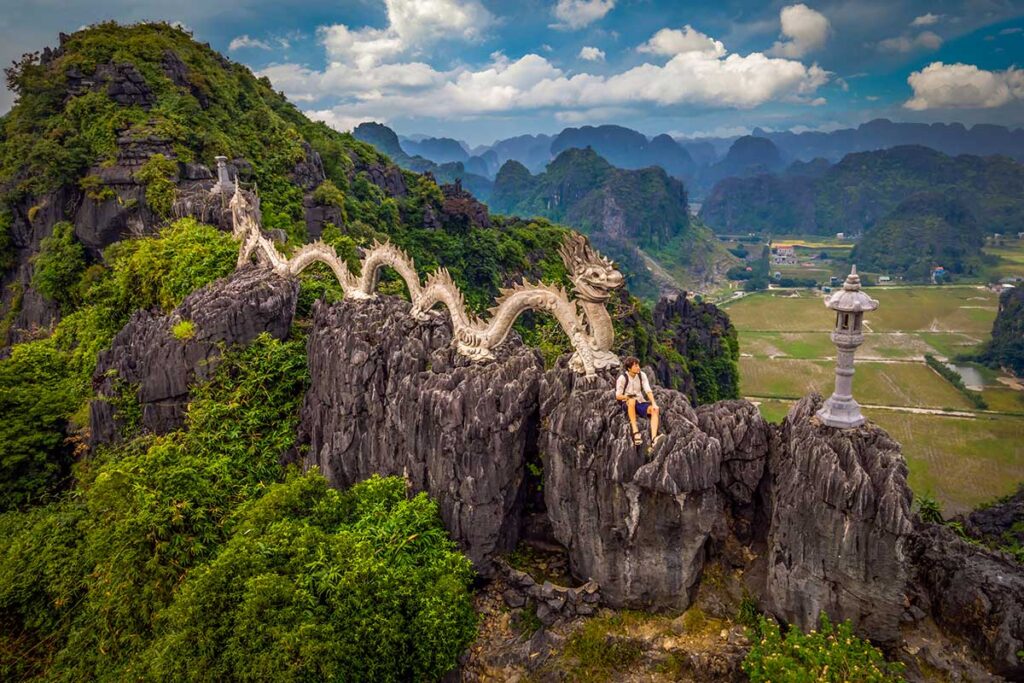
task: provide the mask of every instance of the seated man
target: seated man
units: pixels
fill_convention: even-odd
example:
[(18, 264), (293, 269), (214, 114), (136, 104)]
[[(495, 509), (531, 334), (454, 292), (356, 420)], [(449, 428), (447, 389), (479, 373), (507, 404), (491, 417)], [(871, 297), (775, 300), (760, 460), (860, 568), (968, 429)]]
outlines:
[[(632, 430), (634, 445), (642, 445), (642, 436), (637, 425), (637, 415), (650, 419), (652, 446), (662, 435), (658, 435), (659, 419), (659, 410), (647, 377), (641, 370), (639, 360), (634, 357), (628, 357), (623, 361), (625, 372), (619, 376), (616, 383), (615, 398), (619, 401), (622, 408), (628, 415)], [(644, 394), (650, 401), (645, 400)]]

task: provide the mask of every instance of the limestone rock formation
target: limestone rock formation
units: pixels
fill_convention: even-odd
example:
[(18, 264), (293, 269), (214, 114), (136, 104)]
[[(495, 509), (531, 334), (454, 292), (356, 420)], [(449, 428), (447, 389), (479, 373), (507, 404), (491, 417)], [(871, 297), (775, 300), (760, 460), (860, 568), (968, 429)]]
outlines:
[(818, 616), (824, 610), (835, 620), (851, 619), (856, 629), (878, 642), (891, 643), (898, 639), (900, 618), (907, 604), (906, 594), (910, 571), (906, 562), (906, 546), (913, 529), (910, 512), (911, 492), (906, 482), (907, 468), (898, 445), (884, 431), (869, 424), (855, 429), (839, 430), (822, 425), (814, 415), (823, 400), (814, 393), (793, 406), (783, 425), (780, 447), (771, 451), (769, 462), (772, 494), (765, 602), (772, 613), (806, 630), (815, 628)]
[(415, 491), (427, 491), (439, 505), (443, 521), (482, 574), (491, 575), (494, 554), (512, 550), (517, 539), (519, 520), (518, 500), (524, 471), (525, 451), (537, 421), (537, 387), (543, 367), (538, 353), (512, 340), (495, 349), (496, 361), (478, 366), (452, 348), (452, 330), (448, 315), (433, 311), (421, 322), (409, 315), (409, 302), (385, 296), (370, 300), (345, 300), (333, 305), (315, 304), (308, 348), (312, 382), (302, 408), (301, 439), (310, 446), (303, 465), (318, 468), (334, 486), (346, 487), (375, 473), (406, 476)]
[[(298, 294), (298, 281), (275, 276), (269, 269), (249, 268), (206, 286), (191, 295), (169, 315), (164, 316), (147, 311), (138, 311), (115, 337), (109, 350), (101, 353), (93, 381), (100, 395), (109, 399), (124, 390), (135, 391), (142, 409), (141, 427), (157, 434), (173, 430), (182, 424), (191, 386), (212, 376), (223, 346), (245, 345), (264, 331), (281, 340), (287, 336), (295, 310)], [(111, 442), (118, 437), (119, 421), (112, 402), (100, 398), (91, 404), (89, 416), (93, 443)], [(193, 336), (179, 340), (172, 332), (174, 325), (183, 321), (191, 321), (194, 332)]]
[(966, 641), (994, 672), (1012, 680), (1024, 679), (1024, 664), (1018, 655), (1024, 648), (1024, 568), (1010, 557), (964, 541), (951, 528), (941, 525), (922, 525), (907, 548), (914, 571), (913, 579), (919, 601), (919, 614), (929, 613), (947, 635), (960, 642)]
[(722, 452), (718, 442), (697, 429), (697, 416), (683, 395), (673, 391), (655, 388), (666, 434), (648, 458), (643, 447), (633, 447), (628, 422), (612, 399), (614, 375), (606, 374), (583, 378), (563, 367), (548, 372), (541, 383), (541, 430), (539, 450), (544, 456), (544, 494), (555, 537), (568, 548), (572, 572), (580, 579), (594, 579), (600, 586), (604, 600), (612, 606), (687, 607), (706, 559), (710, 539), (723, 536), (725, 517), (718, 489)]
[(718, 402), (697, 407), (698, 425), (703, 432), (719, 441), (722, 452), (719, 488), (729, 506), (731, 528), (739, 541), (749, 543), (754, 537), (756, 522), (764, 521), (765, 509), (763, 498), (765, 494), (764, 477), (772, 435), (769, 426), (761, 416), (756, 406), (747, 401), (735, 400)]

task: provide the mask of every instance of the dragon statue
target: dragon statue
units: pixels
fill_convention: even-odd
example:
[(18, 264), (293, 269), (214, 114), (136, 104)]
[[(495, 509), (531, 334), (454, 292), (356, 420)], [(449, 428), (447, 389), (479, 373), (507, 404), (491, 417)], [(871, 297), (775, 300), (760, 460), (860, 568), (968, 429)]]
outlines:
[(412, 304), (411, 314), (422, 320), (437, 303), (443, 303), (451, 317), (456, 349), (461, 354), (478, 361), (495, 358), (492, 350), (504, 341), (518, 316), (528, 310), (539, 310), (552, 314), (568, 336), (575, 350), (569, 365), (578, 372), (593, 376), (597, 369), (618, 366), (618, 358), (611, 350), (615, 332), (606, 305), (613, 291), (623, 286), (624, 278), (611, 261), (594, 250), (583, 235), (572, 233), (562, 243), (560, 254), (570, 274), (577, 300), (572, 300), (564, 287), (549, 284), (524, 282), (503, 290), (485, 320), (467, 312), (463, 295), (446, 269), (442, 268), (432, 273), (421, 283), (412, 258), (391, 243), (375, 243), (363, 256), (359, 275), (353, 274), (331, 246), (321, 241), (305, 244), (288, 259), (278, 251), (272, 240), (262, 234), (258, 197), (240, 189), (237, 183), (230, 204), (234, 237), (241, 242), (237, 268), (256, 261), (282, 276), (295, 276), (317, 261), (325, 264), (332, 270), (348, 299), (374, 298), (380, 268), (389, 266), (399, 273), (407, 285)]

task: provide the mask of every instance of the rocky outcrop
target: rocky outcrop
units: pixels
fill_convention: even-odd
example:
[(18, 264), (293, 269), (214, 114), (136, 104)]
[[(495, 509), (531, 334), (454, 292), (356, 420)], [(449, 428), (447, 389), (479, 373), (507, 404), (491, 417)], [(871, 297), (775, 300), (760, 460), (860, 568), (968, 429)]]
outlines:
[(914, 608), (917, 615), (931, 614), (941, 629), (955, 641), (967, 642), (994, 672), (1012, 680), (1024, 679), (1024, 665), (1018, 655), (1024, 648), (1024, 568), (1010, 557), (964, 541), (951, 528), (941, 525), (922, 525), (907, 548), (909, 558), (914, 568), (913, 583), (916, 590)]
[(729, 520), (732, 531), (739, 541), (749, 543), (754, 539), (756, 523), (764, 526), (766, 511), (764, 477), (772, 435), (769, 426), (761, 416), (756, 406), (747, 401), (736, 400), (719, 402), (697, 407), (698, 426), (704, 433), (718, 440), (722, 451), (719, 487), (729, 507)]
[(90, 91), (105, 91), (110, 98), (122, 106), (138, 106), (146, 110), (156, 103), (156, 98), (144, 77), (132, 63), (104, 63), (96, 66), (91, 73), (84, 72), (77, 67), (72, 67), (66, 71), (68, 98), (72, 98)]
[(490, 220), (487, 206), (479, 201), (470, 193), (463, 189), (461, 180), (456, 180), (455, 184), (445, 184), (440, 187), (444, 200), (441, 206), (441, 222), (447, 230), (458, 232), (466, 232), (472, 227), (490, 227)]
[[(279, 278), (268, 269), (254, 268), (245, 269), (196, 291), (168, 315), (139, 310), (115, 337), (109, 350), (101, 352), (93, 381), (100, 398), (91, 404), (90, 423), (93, 444), (117, 440), (122, 421), (110, 400), (125, 391), (133, 392), (141, 407), (141, 428), (154, 433), (165, 433), (181, 426), (192, 386), (211, 377), (223, 348), (246, 344), (264, 332), (281, 340), (288, 335), (298, 298), (298, 280)], [(191, 330), (174, 334), (174, 326), (185, 321), (191, 322)]]
[(727, 314), (713, 304), (695, 301), (682, 294), (674, 298), (662, 297), (653, 308), (654, 327), (660, 339), (664, 339), (676, 353), (686, 360), (687, 366), (682, 366), (676, 358), (659, 355), (655, 363), (655, 370), (661, 383), (684, 392), (694, 402), (699, 394), (717, 399), (737, 396), (739, 388), (738, 361), (738, 346), (735, 330)]
[(823, 399), (814, 393), (793, 406), (783, 425), (780, 444), (770, 453), (771, 518), (768, 541), (767, 574), (764, 601), (771, 613), (806, 630), (815, 628), (819, 613), (826, 612), (835, 620), (850, 619), (857, 631), (885, 644), (899, 639), (899, 623), (907, 604), (909, 569), (906, 560), (906, 546), (913, 529), (910, 513), (911, 493), (906, 481), (907, 467), (898, 446), (884, 431), (870, 424), (854, 429), (839, 430), (822, 425), (814, 415)]
[(452, 328), (447, 314), (432, 311), (424, 323), (409, 316), (409, 302), (389, 297), (370, 300), (345, 300), (333, 305), (315, 304), (308, 349), (311, 384), (302, 408), (301, 440), (310, 445), (303, 464), (318, 468), (334, 486), (345, 487), (375, 474), (406, 476), (414, 490), (428, 492), (437, 503), (446, 526), (482, 574), (490, 575), (495, 554), (511, 550), (516, 543), (519, 521), (519, 501), (527, 445), (537, 424), (537, 387), (543, 367), (538, 353), (512, 340), (495, 349), (497, 361), (478, 366), (452, 349)]
[(514, 609), (524, 607), (530, 600), (535, 604), (538, 619), (545, 625), (550, 625), (559, 620), (570, 620), (577, 617), (593, 616), (602, 603), (598, 583), (589, 581), (578, 587), (559, 586), (546, 579), (540, 583), (527, 572), (511, 567), (503, 559), (496, 562), (498, 570), (509, 587), (502, 595), (507, 606)]
[(169, 159), (176, 157), (170, 140), (151, 133), (126, 133), (117, 138), (117, 156), (113, 164), (98, 164), (90, 168), (86, 175), (97, 179), (98, 187), (82, 196), (80, 205), (74, 219), (76, 236), (89, 251), (93, 258), (99, 259), (103, 249), (115, 242), (130, 236), (139, 236), (153, 232), (160, 221), (148, 208), (145, 196), (146, 186), (136, 179), (136, 174), (153, 155), (160, 154)]
[(723, 535), (725, 519), (719, 491), (722, 452), (719, 442), (697, 429), (697, 417), (685, 397), (677, 392), (655, 388), (666, 434), (648, 458), (644, 447), (633, 446), (628, 421), (612, 399), (614, 375), (582, 377), (563, 367), (548, 372), (541, 383), (541, 430), (539, 450), (543, 455), (545, 500), (555, 536), (568, 550), (573, 574), (581, 579), (593, 579), (600, 585), (604, 601), (613, 606), (686, 608), (692, 598), (712, 539)]

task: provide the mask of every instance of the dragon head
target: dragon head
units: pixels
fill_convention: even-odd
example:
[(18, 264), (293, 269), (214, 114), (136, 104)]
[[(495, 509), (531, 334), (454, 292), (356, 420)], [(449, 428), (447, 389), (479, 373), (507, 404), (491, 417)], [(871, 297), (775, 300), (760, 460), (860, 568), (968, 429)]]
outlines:
[(574, 232), (565, 238), (559, 252), (568, 270), (578, 298), (585, 301), (602, 303), (608, 300), (613, 291), (623, 286), (625, 282), (623, 274), (617, 270), (612, 262), (592, 248), (584, 235)]

